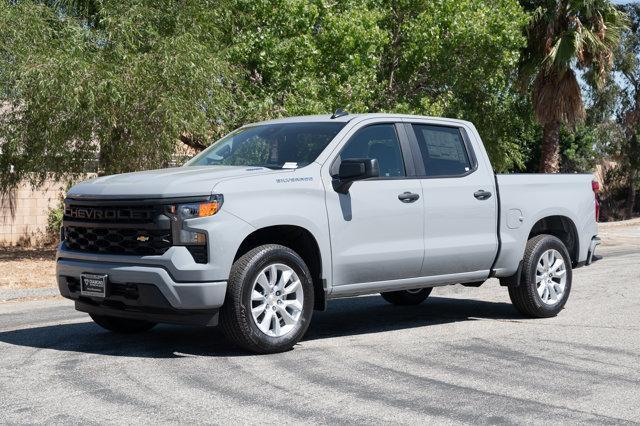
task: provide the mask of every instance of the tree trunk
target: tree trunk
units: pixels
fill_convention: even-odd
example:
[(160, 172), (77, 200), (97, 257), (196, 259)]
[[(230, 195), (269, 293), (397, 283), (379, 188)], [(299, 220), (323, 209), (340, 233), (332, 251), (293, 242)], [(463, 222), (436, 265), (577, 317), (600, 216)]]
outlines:
[(559, 148), (560, 138), (560, 121), (553, 121), (545, 124), (543, 128), (543, 140), (541, 150), (540, 168), (538, 169), (543, 173), (558, 173), (560, 168), (560, 152)]
[(635, 186), (636, 170), (631, 170), (629, 173), (629, 186), (625, 208), (625, 214), (624, 218), (628, 219), (633, 217), (635, 201), (636, 199), (636, 188)]
[(202, 151), (208, 147), (199, 139), (188, 133), (184, 133), (179, 136), (179, 140), (186, 145), (191, 148), (198, 152)]

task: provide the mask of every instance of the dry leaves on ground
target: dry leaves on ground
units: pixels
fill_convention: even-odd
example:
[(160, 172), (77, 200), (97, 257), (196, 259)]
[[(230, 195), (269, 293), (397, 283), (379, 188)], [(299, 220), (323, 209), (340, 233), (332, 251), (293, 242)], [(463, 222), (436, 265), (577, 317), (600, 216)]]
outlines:
[(55, 274), (55, 250), (49, 248), (43, 249), (41, 248), (37, 249), (13, 247), (8, 247), (4, 248), (0, 248), (0, 289), (33, 288), (56, 287)]

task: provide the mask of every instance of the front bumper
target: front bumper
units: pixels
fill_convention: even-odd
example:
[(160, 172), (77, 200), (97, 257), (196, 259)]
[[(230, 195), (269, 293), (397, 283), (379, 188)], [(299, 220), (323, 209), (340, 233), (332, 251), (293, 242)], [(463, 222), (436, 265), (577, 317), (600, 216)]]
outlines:
[[(182, 282), (175, 280), (167, 269), (159, 265), (145, 265), (58, 258), (56, 267), (58, 285), (61, 295), (76, 302), (76, 309), (85, 312), (102, 315), (109, 315), (160, 322), (212, 325), (216, 325), (218, 309), (224, 304), (227, 281)], [(81, 296), (79, 287), (80, 277), (84, 273), (100, 274), (108, 275), (107, 292), (105, 299)]]

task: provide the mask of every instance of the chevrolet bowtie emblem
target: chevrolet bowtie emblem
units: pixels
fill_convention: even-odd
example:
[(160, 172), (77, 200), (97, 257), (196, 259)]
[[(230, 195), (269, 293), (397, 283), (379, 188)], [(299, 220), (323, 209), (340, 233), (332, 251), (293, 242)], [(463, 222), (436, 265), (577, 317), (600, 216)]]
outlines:
[(149, 237), (144, 235), (141, 235), (137, 237), (137, 241), (142, 242), (147, 242), (149, 239)]

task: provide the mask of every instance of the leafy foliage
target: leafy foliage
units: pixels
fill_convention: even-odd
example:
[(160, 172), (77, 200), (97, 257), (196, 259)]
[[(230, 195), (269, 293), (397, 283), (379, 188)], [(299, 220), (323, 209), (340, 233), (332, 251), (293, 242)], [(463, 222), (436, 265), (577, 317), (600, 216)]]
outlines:
[(326, 0), (237, 0), (207, 1), (186, 0), (76, 1), (17, 1), (0, 4), (0, 96), (4, 111), (0, 118), (0, 138), (3, 142), (0, 163), (0, 183), (3, 190), (28, 175), (36, 182), (48, 173), (59, 175), (78, 173), (87, 169), (97, 156), (101, 174), (166, 166), (178, 140), (200, 150), (222, 135), (246, 122), (288, 115), (326, 113), (343, 106), (354, 112), (405, 112), (465, 118), (476, 122), (498, 171), (524, 167), (521, 141), (533, 135), (527, 102), (511, 88), (519, 50), (525, 44), (521, 29), (527, 19), (516, 0), (477, 1), (471, 0), (349, 0), (338, 2)]
[(624, 218), (632, 216), (635, 210), (637, 191), (640, 186), (640, 39), (640, 5), (630, 4), (619, 7), (628, 18), (629, 27), (622, 33), (621, 41), (616, 49), (610, 78), (608, 84), (593, 89), (591, 95), (593, 104), (589, 112), (591, 125), (598, 130), (598, 145), (603, 156), (617, 165), (605, 175), (605, 192), (603, 196), (603, 213), (613, 218)]
[(60, 230), (62, 225), (64, 213), (64, 209), (62, 203), (59, 205), (50, 209), (48, 213), (47, 220), (46, 235), (46, 239), (50, 242), (55, 242), (59, 241)]
[(585, 71), (592, 84), (599, 86), (604, 82), (612, 65), (614, 52), (619, 42), (620, 33), (625, 27), (624, 15), (617, 10), (608, 0), (528, 0), (523, 2), (527, 9), (531, 11), (531, 18), (528, 29), (528, 41), (520, 62), (520, 80), (522, 85), (531, 91), (533, 108), (537, 120), (543, 127), (543, 137), (540, 170), (547, 172), (558, 172), (560, 159), (559, 152), (560, 131), (561, 123), (573, 127), (584, 120), (586, 114), (584, 108), (581, 91), (574, 68)]
[(594, 148), (598, 143), (598, 133), (595, 129), (588, 126), (580, 126), (573, 131), (569, 131), (566, 127), (561, 128), (560, 139), (561, 165), (561, 172), (566, 173), (591, 173), (594, 169), (598, 159), (597, 152)]
[[(111, 173), (159, 166), (170, 158), (179, 135), (186, 131), (195, 134), (223, 133), (216, 123), (231, 114), (233, 74), (217, 52), (220, 47), (211, 35), (215, 28), (210, 22), (217, 16), (213, 4), (204, 2), (138, 1), (134, 2), (99, 2), (91, 16), (70, 15), (67, 8), (31, 2), (0, 4), (0, 62), (3, 102), (5, 109), (0, 121), (0, 137), (3, 141), (0, 178), (3, 188), (11, 186), (27, 172), (37, 172), (35, 180), (43, 178), (45, 173), (64, 174), (81, 172), (98, 153), (102, 172)], [(12, 164), (16, 173), (7, 173)]]

